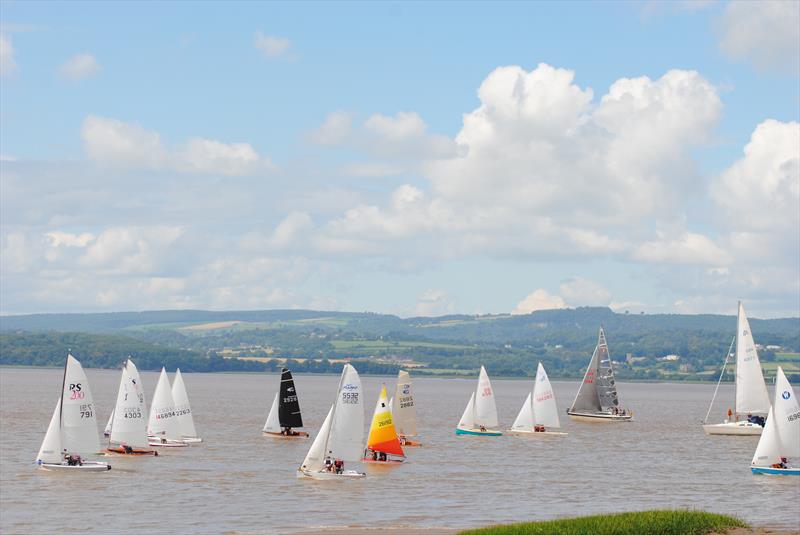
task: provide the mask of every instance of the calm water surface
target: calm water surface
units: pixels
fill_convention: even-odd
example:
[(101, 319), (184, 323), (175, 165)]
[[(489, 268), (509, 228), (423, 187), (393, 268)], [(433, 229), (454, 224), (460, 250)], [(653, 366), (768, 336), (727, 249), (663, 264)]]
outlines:
[[(184, 374), (197, 428), (206, 443), (181, 450), (163, 451), (158, 458), (112, 458), (113, 470), (102, 474), (54, 474), (38, 470), (32, 464), (47, 428), (60, 387), (61, 369), (0, 369), (0, 532), (5, 534), (169, 532), (251, 534), (288, 532), (293, 529), (332, 526), (466, 526), (648, 508), (697, 508), (738, 515), (754, 524), (800, 529), (800, 478), (753, 477), (748, 468), (758, 437), (707, 437), (699, 426), (713, 391), (713, 385), (675, 384), (619, 384), (622, 404), (634, 410), (636, 422), (610, 425), (573, 423), (563, 414), (562, 423), (569, 436), (559, 439), (455, 437), (454, 428), (477, 380), (414, 378), (422, 448), (408, 448), (408, 462), (398, 467), (364, 466), (368, 478), (358, 481), (319, 482), (295, 479), (295, 470), (305, 456), (311, 440), (282, 441), (263, 437), (260, 432), (279, 382), (278, 374)], [(299, 375), (295, 379), (307, 428), (314, 435), (334, 398), (339, 376)], [(501, 426), (509, 427), (533, 382), (520, 380), (494, 380)], [(117, 371), (87, 370), (102, 427), (111, 410), (119, 378)], [(362, 377), (366, 396), (365, 422), (369, 422), (381, 381), (393, 388), (394, 378)], [(578, 382), (553, 382), (562, 415), (574, 396)], [(149, 398), (158, 378), (154, 372), (141, 374)], [(732, 388), (721, 388), (719, 400), (732, 401)], [(721, 403), (715, 413), (721, 417), (728, 406)]]

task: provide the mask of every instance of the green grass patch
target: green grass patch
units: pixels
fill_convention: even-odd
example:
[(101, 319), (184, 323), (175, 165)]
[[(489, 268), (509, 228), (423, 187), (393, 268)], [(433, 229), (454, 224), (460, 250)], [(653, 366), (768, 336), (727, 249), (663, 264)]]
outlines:
[(785, 362), (786, 361), (800, 361), (800, 353), (783, 352), (781, 353), (775, 353), (776, 360)]
[(458, 532), (462, 535), (579, 535), (587, 534), (600, 535), (700, 535), (714, 532), (723, 533), (730, 529), (738, 527), (749, 527), (746, 523), (734, 517), (700, 511), (676, 510), (649, 510), (651, 511), (631, 512), (603, 515), (598, 515), (556, 520), (493, 526)]
[(446, 349), (470, 349), (472, 346), (442, 343), (415, 341), (395, 341), (373, 340), (331, 340), (331, 344), (338, 350), (351, 350), (355, 349), (374, 350), (407, 349), (418, 347)]

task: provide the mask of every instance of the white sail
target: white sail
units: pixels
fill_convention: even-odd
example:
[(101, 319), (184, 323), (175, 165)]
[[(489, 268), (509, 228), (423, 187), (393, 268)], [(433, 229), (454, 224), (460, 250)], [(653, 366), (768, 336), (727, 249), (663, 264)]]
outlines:
[(60, 423), (60, 406), (61, 400), (58, 399), (45, 436), (37, 456), (37, 462), (44, 463), (60, 464), (63, 460), (62, 453)]
[(120, 384), (114, 412), (114, 418), (109, 440), (113, 443), (139, 448), (146, 448), (148, 444), (146, 429), (145, 413), (140, 399), (136, 384), (132, 381), (128, 372), (128, 362), (122, 370)]
[(166, 439), (180, 441), (182, 437), (180, 426), (176, 415), (175, 406), (165, 368), (163, 367), (155, 390), (149, 416), (148, 427), (148, 435), (155, 436)]
[(786, 457), (800, 458), (800, 406), (791, 385), (788, 381), (781, 367), (777, 368), (773, 409), (781, 445), (781, 454)]
[(263, 429), (263, 432), (280, 433), (281, 429), (279, 419), (279, 392), (276, 392), (276, 394)]
[[(399, 371), (395, 394), (390, 403), (397, 434), (409, 437), (417, 435), (417, 424), (416, 409), (414, 400), (413, 389), (408, 371)], [(394, 404), (394, 400), (397, 400), (397, 405)]]
[(337, 399), (334, 410), (329, 439), (327, 448), (333, 457), (345, 461), (360, 461), (363, 450), (363, 438), (364, 418), (363, 393), (360, 378), (354, 367), (349, 364), (345, 364)]
[(529, 430), (533, 428), (534, 422), (532, 402), (532, 394), (529, 393), (516, 418), (512, 425), (512, 429), (519, 430)]
[(126, 364), (127, 372), (131, 382), (134, 386), (139, 402), (143, 414), (147, 414), (146, 398), (142, 381), (137, 368), (133, 360), (129, 357)]
[(111, 432), (115, 411), (112, 409), (104, 429), (104, 436), (109, 436)]
[(736, 360), (736, 398), (735, 405), (737, 414), (766, 414), (770, 406), (769, 395), (764, 381), (759, 359), (748, 321), (744, 309), (743, 304), (739, 302), (737, 329)]
[(457, 427), (461, 429), (469, 430), (475, 428), (474, 405), (475, 393), (473, 392), (471, 396), (463, 414), (459, 422)]
[(394, 404), (394, 397), (391, 397), (389, 401), (389, 407), (391, 412), (392, 412), (394, 418), (395, 409)]
[(560, 423), (558, 415), (558, 410), (553, 390), (548, 377), (541, 362), (538, 365), (533, 394), (533, 411), (535, 424), (543, 425), (547, 428), (560, 428)]
[(97, 424), (93, 399), (87, 378), (80, 363), (72, 356), (68, 355), (62, 395), (61, 418), (61, 446), (71, 454), (90, 455), (100, 451)]
[(189, 438), (196, 438), (197, 434), (194, 423), (188, 396), (182, 376), (179, 367), (176, 371), (172, 387), (172, 396), (175, 404), (175, 408), (182, 436)]
[(325, 447), (329, 437), (331, 429), (332, 412), (335, 406), (332, 405), (325, 419), (306, 456), (300, 468), (303, 470), (314, 471), (314, 472), (323, 470), (324, 466), (324, 459), (326, 455)]
[(765, 425), (760, 437), (757, 447), (752, 460), (752, 466), (768, 467), (781, 462), (781, 442), (772, 407), (770, 407)]
[(481, 367), (475, 401), (475, 424), (484, 426), (488, 428), (493, 428), (498, 426), (498, 419), (494, 395), (488, 375), (484, 367)]

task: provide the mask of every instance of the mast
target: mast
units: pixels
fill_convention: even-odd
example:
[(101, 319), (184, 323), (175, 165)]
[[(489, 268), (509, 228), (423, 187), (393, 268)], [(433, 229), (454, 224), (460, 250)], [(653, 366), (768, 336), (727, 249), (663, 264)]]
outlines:
[(59, 402), (59, 433), (62, 426), (63, 418), (63, 398), (66, 381), (66, 376), (69, 359), (71, 353), (71, 349), (68, 349), (68, 355), (65, 361), (64, 371), (62, 381), (62, 385), (61, 396)]

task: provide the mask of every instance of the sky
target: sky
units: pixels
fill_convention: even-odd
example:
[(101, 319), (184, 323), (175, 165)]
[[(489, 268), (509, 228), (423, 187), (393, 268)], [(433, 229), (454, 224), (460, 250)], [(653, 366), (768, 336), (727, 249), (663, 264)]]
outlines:
[(0, 314), (181, 309), (233, 310), (303, 308), (417, 315), (516, 313), (563, 307), (604, 306), (633, 313), (734, 313), (739, 299), (752, 317), (800, 316), (800, 1), (321, 3), (211, 2), (4, 2), (0, 3)]

